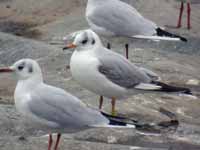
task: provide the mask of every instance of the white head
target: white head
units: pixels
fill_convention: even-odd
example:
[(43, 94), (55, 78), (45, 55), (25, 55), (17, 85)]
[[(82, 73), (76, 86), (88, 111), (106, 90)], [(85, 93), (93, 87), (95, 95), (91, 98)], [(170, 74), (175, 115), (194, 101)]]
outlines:
[(40, 67), (36, 61), (31, 59), (22, 59), (16, 62), (11, 66), (6, 68), (0, 68), (0, 73), (7, 72), (12, 72), (16, 74), (19, 81), (20, 80), (26, 80), (32, 78), (34, 78), (40, 81), (44, 80), (42, 79), (42, 75)]
[(76, 35), (74, 40), (72, 44), (70, 44), (62, 49), (65, 50), (71, 48), (76, 48), (77, 51), (86, 50), (90, 50), (95, 47), (98, 46), (102, 45), (101, 41), (98, 35), (90, 29), (86, 30), (84, 30)]

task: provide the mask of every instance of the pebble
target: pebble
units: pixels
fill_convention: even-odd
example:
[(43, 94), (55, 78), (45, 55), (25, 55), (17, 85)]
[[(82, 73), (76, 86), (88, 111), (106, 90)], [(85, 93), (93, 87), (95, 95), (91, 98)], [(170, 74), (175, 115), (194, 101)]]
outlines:
[(189, 80), (188, 80), (186, 84), (188, 85), (192, 85), (196, 86), (200, 85), (200, 81), (197, 79), (191, 79)]
[(118, 142), (117, 141), (116, 137), (112, 136), (108, 136), (107, 139), (107, 141), (109, 144), (113, 144)]

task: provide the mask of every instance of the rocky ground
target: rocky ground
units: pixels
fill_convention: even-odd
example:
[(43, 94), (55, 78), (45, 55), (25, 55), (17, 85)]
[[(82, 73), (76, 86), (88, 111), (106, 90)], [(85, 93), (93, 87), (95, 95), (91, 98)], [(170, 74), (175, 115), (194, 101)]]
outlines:
[[(125, 116), (147, 123), (165, 121), (170, 119), (159, 112), (160, 108), (164, 108), (176, 114), (180, 123), (178, 128), (158, 130), (161, 132), (151, 134), (145, 130), (93, 129), (75, 134), (68, 134), (64, 135), (60, 149), (70, 149), (75, 150), (81, 149), (85, 150), (100, 149), (108, 150), (115, 149), (133, 150), (137, 149), (146, 150), (195, 150), (200, 149), (200, 115), (199, 111), (200, 101), (200, 70), (199, 66), (200, 62), (200, 29), (200, 12), (199, 10), (200, 4), (193, 2), (192, 9), (192, 28), (189, 32), (184, 25), (182, 29), (174, 29), (178, 15), (179, 4), (172, 0), (148, 0), (148, 6), (145, 0), (126, 0), (133, 5), (145, 16), (165, 27), (170, 31), (176, 32), (189, 38), (189, 42), (185, 43), (165, 42), (158, 42), (135, 40), (130, 40), (130, 60), (135, 64), (146, 67), (154, 71), (160, 75), (163, 81), (176, 85), (186, 86), (190, 87), (198, 98), (194, 99), (190, 97), (184, 96), (154, 93), (134, 95), (126, 100), (117, 103), (117, 109), (119, 114)], [(0, 5), (0, 66), (10, 65), (17, 60), (28, 57), (38, 60), (42, 68), (44, 76), (45, 82), (65, 89), (78, 97), (88, 104), (97, 107), (98, 96), (82, 88), (71, 78), (70, 71), (66, 67), (69, 63), (73, 50), (63, 53), (62, 48), (64, 44), (61, 40), (63, 36), (75, 31), (88, 28), (87, 22), (84, 17), (85, 1), (78, 0), (44, 0), (40, 2), (36, 2), (33, 0), (1, 0)], [(47, 148), (47, 138), (42, 131), (35, 130), (33, 127), (24, 125), (23, 120), (16, 111), (13, 105), (13, 93), (16, 83), (15, 78), (11, 75), (1, 74), (0, 79), (0, 146), (2, 150), (38, 150)], [(123, 39), (112, 40), (112, 48), (124, 56), (123, 45)], [(110, 108), (109, 101), (105, 101), (104, 110), (109, 112)], [(54, 43), (60, 43), (59, 45)]]

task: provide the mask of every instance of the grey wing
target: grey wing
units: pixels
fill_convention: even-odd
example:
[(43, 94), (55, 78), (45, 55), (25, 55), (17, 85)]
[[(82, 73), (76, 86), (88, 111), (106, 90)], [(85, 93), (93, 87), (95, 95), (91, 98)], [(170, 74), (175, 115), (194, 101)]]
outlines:
[(113, 51), (106, 51), (107, 54), (102, 55), (102, 53), (98, 55), (100, 62), (100, 64), (98, 68), (98, 71), (102, 74), (108, 79), (112, 82), (120, 86), (128, 89), (133, 88), (141, 83), (149, 83), (152, 81), (150, 77), (148, 76), (136, 66), (124, 58), (124, 57), (112, 52)]
[(77, 98), (61, 89), (46, 85), (43, 85), (31, 94), (31, 96), (33, 100), (29, 102), (29, 107), (31, 112), (36, 116), (47, 121), (57, 124), (57, 127), (68, 128), (78, 128), (85, 127), (98, 124), (103, 124), (108, 122), (108, 120), (104, 117), (97, 111), (88, 107), (84, 104)]
[(159, 75), (152, 71), (146, 68), (140, 67), (139, 68), (139, 69), (148, 75), (152, 80), (157, 81), (161, 80), (161, 77)]
[(94, 24), (114, 33), (115, 35), (120, 36), (124, 36), (131, 37), (137, 35), (152, 35), (156, 33), (155, 28), (156, 30), (156, 25), (151, 21), (147, 19), (146, 19), (142, 16), (132, 7), (124, 2), (116, 1), (115, 3), (109, 4), (105, 3), (105, 5), (101, 6), (97, 6), (92, 13), (87, 16), (90, 21)]

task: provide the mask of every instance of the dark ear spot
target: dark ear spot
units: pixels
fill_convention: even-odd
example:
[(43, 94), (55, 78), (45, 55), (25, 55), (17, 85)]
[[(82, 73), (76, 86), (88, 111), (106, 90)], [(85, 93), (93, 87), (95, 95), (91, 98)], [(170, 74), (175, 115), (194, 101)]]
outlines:
[(95, 43), (95, 39), (92, 39), (92, 45), (96, 44)]
[(28, 72), (31, 73), (33, 72), (33, 68), (32, 65), (29, 65), (28, 68)]

